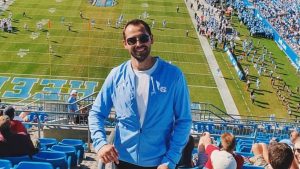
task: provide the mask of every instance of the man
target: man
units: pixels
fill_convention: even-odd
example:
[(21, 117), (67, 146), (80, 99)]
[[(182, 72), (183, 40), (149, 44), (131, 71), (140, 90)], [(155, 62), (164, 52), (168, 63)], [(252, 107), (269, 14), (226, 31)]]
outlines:
[[(78, 110), (78, 106), (76, 102), (77, 100), (77, 94), (78, 94), (76, 90), (72, 90), (70, 93), (70, 96), (68, 100), (68, 112), (70, 113), (74, 113)], [(69, 118), (69, 123), (74, 124), (75, 120), (74, 115), (70, 115)]]
[[(149, 25), (142, 20), (136, 19), (126, 23), (123, 32), (123, 45), (129, 52), (131, 56), (130, 60), (113, 69), (106, 79), (99, 93), (89, 114), (89, 126), (94, 147), (100, 159), (103, 163), (115, 162), (118, 169), (174, 169), (180, 158), (182, 150), (187, 142), (191, 125), (191, 119), (189, 93), (185, 79), (182, 72), (176, 67), (164, 61), (158, 57), (154, 57), (150, 55), (151, 47), (154, 41)], [(117, 124), (114, 145), (108, 144), (106, 140), (106, 135), (104, 127), (104, 122), (111, 110), (113, 105), (115, 109)]]
[(14, 119), (15, 117), (15, 109), (11, 106), (9, 106), (4, 109), (3, 114), (8, 116), (10, 119), (10, 127), (12, 132), (15, 133), (19, 133), (24, 132), (22, 133), (27, 133), (27, 131), (25, 127), (24, 126), (21, 121)]
[(294, 153), (295, 157), (294, 158), (294, 163), (297, 165), (295, 166), (299, 166), (300, 168), (300, 138), (298, 138), (295, 142), (294, 149)]
[(291, 166), (294, 159), (294, 155), (292, 150), (290, 146), (284, 143), (273, 143), (275, 144), (270, 144), (270, 146), (268, 148), (268, 154), (269, 164), (267, 167), (267, 169), (289, 169)]
[(34, 147), (29, 135), (22, 133), (14, 133), (11, 131), (10, 124), (10, 119), (8, 116), (4, 115), (0, 117), (0, 136), (1, 134), (0, 141), (0, 157), (17, 156), (28, 155), (32, 155), (38, 152), (38, 149)]
[(288, 139), (284, 139), (280, 140), (280, 143), (285, 143), (292, 147), (293, 147), (296, 140), (297, 139), (298, 139), (300, 135), (299, 134), (297, 130), (293, 130), (290, 134), (290, 138)]
[[(207, 158), (207, 160), (205, 164), (205, 168), (210, 169), (242, 169), (244, 161), (242, 156), (238, 155), (234, 153), (236, 142), (234, 135), (230, 133), (226, 132), (221, 135), (221, 142), (219, 147), (216, 147), (216, 146), (212, 144), (212, 140), (209, 133), (205, 132), (206, 133), (203, 133), (200, 139), (198, 146), (198, 153), (203, 155), (204, 151), (207, 156), (208, 157), (202, 157), (202, 158)], [(199, 156), (199, 160), (201, 158), (200, 156)]]

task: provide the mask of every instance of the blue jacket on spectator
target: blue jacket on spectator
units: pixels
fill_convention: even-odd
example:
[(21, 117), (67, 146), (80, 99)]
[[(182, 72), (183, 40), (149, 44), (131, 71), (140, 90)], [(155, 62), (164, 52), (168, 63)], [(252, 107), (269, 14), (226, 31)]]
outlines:
[(157, 166), (161, 164), (167, 164), (170, 169), (173, 169), (180, 159), (182, 150), (187, 142), (191, 126), (192, 119), (191, 118), (189, 93), (183, 73), (175, 66), (157, 58), (158, 65), (154, 72), (150, 75), (149, 94), (148, 104), (154, 107), (147, 107), (145, 118), (143, 125), (140, 124), (135, 93), (135, 75), (131, 65), (131, 61), (126, 62), (112, 70), (106, 79), (99, 93), (89, 114), (89, 126), (94, 147), (97, 152), (103, 145), (107, 144), (104, 123), (114, 105), (116, 114), (116, 134), (114, 144), (118, 151), (120, 160), (141, 166)]

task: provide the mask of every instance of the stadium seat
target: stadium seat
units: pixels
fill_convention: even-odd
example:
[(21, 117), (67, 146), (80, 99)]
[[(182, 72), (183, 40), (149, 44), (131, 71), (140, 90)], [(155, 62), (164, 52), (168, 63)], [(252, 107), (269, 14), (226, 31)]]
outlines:
[(24, 156), (8, 157), (1, 157), (1, 159), (9, 160), (11, 162), (12, 166), (14, 166), (18, 164), (19, 162), (24, 161), (32, 161), (32, 160), (28, 155), (24, 155)]
[(79, 160), (80, 159), (79, 161), (81, 162), (84, 156), (85, 143), (81, 140), (77, 139), (64, 139), (60, 142), (58, 143), (61, 145), (74, 146), (76, 149), (77, 152), (79, 149), (80, 153), (80, 156)]
[(11, 169), (12, 167), (12, 165), (10, 161), (8, 160), (4, 160), (0, 159), (0, 168), (3, 169)]
[(76, 151), (76, 148), (73, 146), (57, 145), (53, 145), (51, 149), (51, 151), (53, 151), (64, 152), (66, 155), (67, 156), (68, 168), (70, 168), (70, 166), (74, 166), (79, 165), (80, 151)]
[(251, 152), (251, 148), (253, 147), (245, 146), (241, 146), (238, 150), (238, 152), (243, 152), (250, 153)]
[(54, 169), (53, 167), (50, 163), (46, 162), (21, 162), (17, 165), (16, 169)]
[(66, 169), (67, 167), (67, 163), (66, 154), (62, 152), (56, 152), (46, 151), (42, 151), (32, 156), (34, 161), (42, 162), (46, 162), (51, 163), (54, 168), (60, 167), (58, 168), (62, 169)]
[(236, 151), (235, 153), (239, 155), (242, 155), (244, 157), (252, 157), (255, 155), (253, 153), (241, 152)]
[(40, 150), (46, 150), (50, 149), (53, 145), (57, 144), (57, 140), (54, 138), (39, 138), (40, 148)]
[(46, 121), (47, 121), (48, 117), (49, 116), (45, 113), (39, 113), (38, 117), (40, 122), (43, 123)]
[(243, 165), (243, 169), (264, 169), (264, 167), (251, 165)]

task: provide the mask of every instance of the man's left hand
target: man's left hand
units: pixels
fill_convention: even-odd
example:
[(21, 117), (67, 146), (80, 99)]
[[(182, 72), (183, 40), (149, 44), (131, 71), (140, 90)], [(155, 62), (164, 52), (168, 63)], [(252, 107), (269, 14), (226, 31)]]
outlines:
[(157, 169), (169, 169), (167, 165), (166, 164), (162, 164), (158, 166)]

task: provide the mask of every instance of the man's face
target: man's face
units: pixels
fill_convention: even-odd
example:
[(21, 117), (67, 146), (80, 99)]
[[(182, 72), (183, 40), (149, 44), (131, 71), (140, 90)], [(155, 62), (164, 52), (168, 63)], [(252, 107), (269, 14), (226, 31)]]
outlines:
[(146, 31), (143, 25), (128, 25), (125, 31), (125, 39), (123, 42), (125, 49), (127, 49), (131, 55), (133, 57), (139, 62), (143, 62), (150, 54), (151, 48), (151, 44), (153, 44), (153, 39)]
[(290, 139), (293, 144), (299, 136), (299, 133), (295, 131), (293, 131), (290, 135)]
[(75, 99), (77, 97), (77, 93), (73, 93), (72, 95)]
[(294, 153), (296, 158), (299, 164), (300, 160), (300, 140), (297, 140), (294, 146)]

